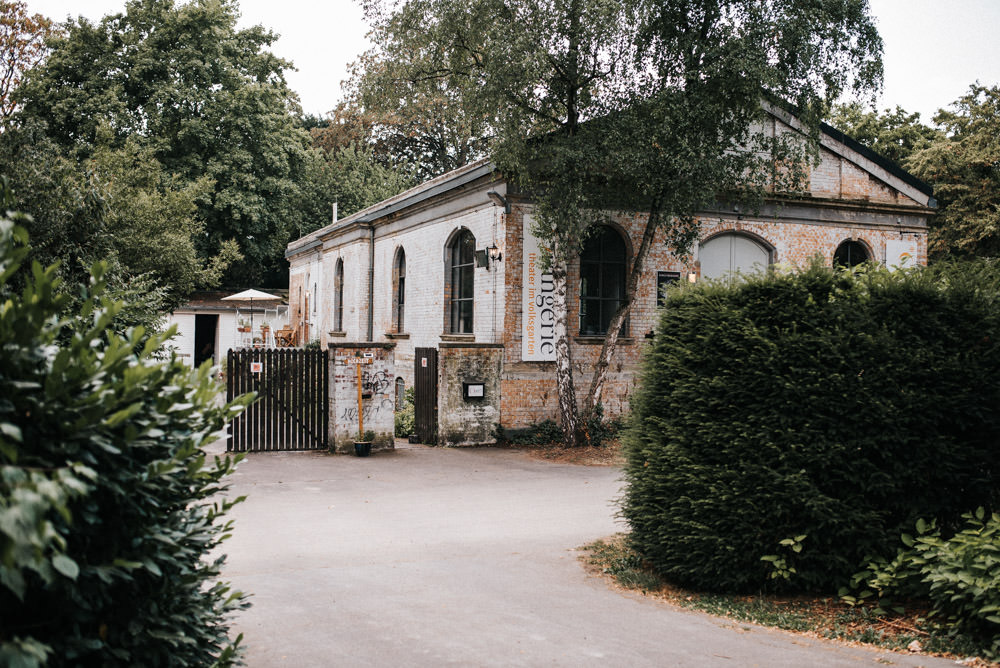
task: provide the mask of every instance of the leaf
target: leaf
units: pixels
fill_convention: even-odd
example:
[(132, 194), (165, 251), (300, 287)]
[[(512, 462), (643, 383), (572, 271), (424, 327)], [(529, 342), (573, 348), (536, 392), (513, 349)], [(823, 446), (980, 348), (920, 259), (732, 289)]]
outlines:
[(6, 422), (2, 422), (0, 425), (0, 432), (9, 438), (19, 443), (23, 441), (22, 431), (19, 426)]
[(51, 562), (54, 569), (68, 578), (74, 580), (78, 577), (80, 569), (77, 563), (65, 554), (60, 554), (53, 557)]

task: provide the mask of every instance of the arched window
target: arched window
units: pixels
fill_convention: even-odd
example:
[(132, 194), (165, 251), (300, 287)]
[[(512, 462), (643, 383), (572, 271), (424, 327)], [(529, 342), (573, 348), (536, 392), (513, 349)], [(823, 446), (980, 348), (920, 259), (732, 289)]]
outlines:
[(862, 243), (852, 240), (846, 240), (839, 245), (835, 252), (833, 260), (835, 266), (840, 266), (850, 268), (871, 260), (866, 247)]
[(404, 408), (405, 394), (405, 380), (401, 377), (397, 377), (395, 381), (395, 410), (399, 411)]
[(405, 301), (405, 284), (406, 268), (405, 253), (402, 248), (397, 250), (392, 273), (393, 287), (392, 318), (393, 328), (396, 333), (401, 333), (404, 331)]
[(746, 235), (727, 232), (713, 237), (700, 245), (698, 255), (701, 266), (701, 278), (721, 278), (738, 272), (745, 274), (766, 268), (771, 262), (771, 252), (763, 244)]
[(342, 259), (338, 259), (336, 264), (334, 286), (335, 295), (334, 316), (334, 330), (339, 332), (344, 331), (343, 313), (344, 301), (344, 264)]
[(611, 226), (601, 226), (597, 231), (589, 236), (584, 245), (580, 258), (580, 333), (584, 335), (598, 335), (606, 333), (612, 318), (624, 300), (625, 296), (628, 255), (626, 245), (621, 235)]
[(473, 334), (475, 238), (469, 230), (463, 228), (451, 241), (447, 250), (447, 269), (445, 291), (449, 322), (448, 332), (458, 334)]

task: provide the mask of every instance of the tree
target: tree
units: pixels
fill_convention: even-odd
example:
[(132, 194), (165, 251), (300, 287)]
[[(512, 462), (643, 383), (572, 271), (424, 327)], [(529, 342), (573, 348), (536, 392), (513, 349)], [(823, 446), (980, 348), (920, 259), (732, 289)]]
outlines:
[(46, 39), (57, 32), (51, 21), (40, 14), (28, 15), (26, 4), (19, 0), (0, 0), (0, 126), (4, 126), (17, 107), (13, 93), (18, 88), (26, 71), (37, 65), (47, 55)]
[(377, 158), (371, 145), (366, 139), (368, 130), (355, 114), (349, 113), (344, 115), (344, 106), (340, 106), (330, 119), (303, 118), (303, 126), (309, 128), (313, 143), (308, 155), (299, 185), (298, 201), (293, 207), (296, 213), (295, 234), (301, 236), (328, 223), (333, 202), (338, 205), (338, 216), (346, 216), (397, 194), (415, 184), (414, 169), (403, 163), (395, 167), (386, 166), (383, 161)]
[[(793, 137), (768, 138), (760, 127), (762, 98), (780, 106), (791, 102), (816, 139), (818, 122), (832, 100), (849, 86), (861, 91), (881, 80), (881, 41), (870, 19), (866, 0), (781, 1), (672, 0), (414, 0), (375, 27), (396, 40), (383, 39), (383, 45), (405, 45), (415, 26), (424, 26), (431, 46), (409, 61), (404, 48), (394, 48), (401, 62), (410, 62), (419, 77), (440, 79), (478, 108), (495, 132), (490, 153), (497, 167), (535, 200), (536, 234), (549, 245), (556, 314), (556, 371), (562, 422), (567, 445), (586, 438), (587, 417), (595, 412), (622, 324), (628, 316), (645, 260), (658, 231), (679, 255), (686, 252), (697, 233), (696, 211), (720, 196), (760, 197), (765, 191), (790, 189), (803, 178), (804, 145)], [(574, 388), (566, 315), (568, 267), (578, 256), (584, 237), (613, 210), (646, 212), (648, 221), (627, 282), (626, 295), (610, 324), (580, 420)]]
[(943, 130), (932, 143), (907, 158), (905, 166), (917, 176), (932, 184), (940, 209), (932, 222), (929, 241), (929, 254), (934, 258), (1000, 255), (1000, 137), (1000, 86), (985, 87), (977, 83), (948, 109), (939, 110), (933, 120)]
[(150, 150), (129, 137), (119, 149), (98, 145), (91, 163), (105, 202), (105, 229), (124, 274), (131, 279), (145, 274), (168, 291), (167, 310), (180, 305), (190, 293), (199, 288), (218, 286), (225, 270), (241, 257), (235, 240), (224, 241), (215, 257), (204, 260), (197, 253), (194, 241), (205, 233), (205, 226), (198, 216), (198, 202), (211, 194), (212, 182), (207, 176), (194, 181), (184, 181), (175, 175), (166, 175)]
[(225, 240), (235, 239), (244, 258), (226, 271), (227, 282), (279, 281), (284, 277), (283, 252), (293, 225), (297, 184), (305, 163), (310, 138), (292, 116), (298, 105), (282, 74), (289, 65), (266, 50), (277, 37), (260, 27), (236, 30), (238, 7), (234, 0), (197, 0), (177, 6), (173, 0), (131, 0), (123, 13), (110, 15), (95, 24), (81, 18), (67, 22), (65, 35), (52, 39), (49, 59), (31, 72), (17, 93), (27, 117), (44, 121), (49, 137), (86, 158), (95, 150), (99, 128), (109, 128), (112, 147), (122, 147), (130, 138), (149, 150), (166, 172), (192, 184), (207, 176), (213, 187), (198, 200), (198, 214), (205, 224), (205, 233), (194, 238), (202, 259), (218, 254)]
[(902, 164), (915, 152), (927, 147), (940, 136), (940, 131), (921, 123), (919, 113), (909, 114), (898, 105), (894, 110), (886, 109), (881, 113), (866, 111), (863, 104), (856, 102), (834, 106), (830, 121), (831, 125), (871, 149), (897, 163)]
[(205, 261), (197, 254), (193, 240), (204, 234), (204, 225), (198, 216), (198, 201), (212, 191), (208, 178), (190, 182), (165, 174), (149, 147), (142, 147), (133, 137), (114, 148), (103, 130), (90, 158), (83, 162), (46, 136), (40, 122), (12, 123), (0, 137), (0, 173), (4, 174), (12, 193), (14, 207), (31, 215), (23, 224), (36, 241), (30, 257), (44, 266), (56, 263), (65, 288), (72, 298), (71, 308), (77, 308), (81, 289), (89, 284), (90, 265), (100, 260), (108, 265), (107, 279), (110, 293), (119, 298), (140, 287), (144, 294), (142, 316), (130, 321), (127, 316), (141, 311), (127, 307), (121, 331), (138, 324), (154, 330), (162, 312), (175, 308), (196, 288), (217, 286), (226, 267), (240, 256), (234, 242), (223, 244), (219, 254)]
[(455, 169), (483, 156), (487, 145), (488, 117), (442, 77), (423, 73), (431, 67), (433, 43), (427, 38), (431, 33), (406, 23), (411, 15), (404, 12), (389, 18), (386, 25), (376, 26), (377, 45), (352, 65), (350, 78), (346, 83), (347, 102), (339, 107), (339, 114), (354, 116), (367, 131), (364, 139), (382, 163), (390, 167), (402, 164), (415, 165), (418, 179), (425, 180)]

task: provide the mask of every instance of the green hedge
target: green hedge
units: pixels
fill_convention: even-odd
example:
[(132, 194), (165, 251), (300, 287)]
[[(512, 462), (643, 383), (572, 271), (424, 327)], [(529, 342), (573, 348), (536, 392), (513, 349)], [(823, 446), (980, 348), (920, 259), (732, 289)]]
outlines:
[(234, 463), (225, 457), (208, 463), (201, 448), (248, 399), (226, 406), (215, 403), (219, 389), (207, 366), (193, 371), (177, 360), (158, 362), (152, 355), (165, 336), (145, 337), (140, 327), (122, 339), (109, 329), (124, 305), (102, 299), (103, 283), (99, 266), (78, 317), (62, 319), (66, 299), (59, 295), (54, 268), (33, 267), (23, 292), (14, 295), (7, 286), (27, 254), (25, 232), (6, 219), (0, 220), (0, 666), (185, 666), (230, 665), (236, 657), (236, 646), (228, 636), (228, 614), (244, 605), (242, 596), (217, 580), (224, 557), (214, 553), (230, 527), (221, 519), (236, 500), (225, 499), (223, 479)]
[(716, 591), (759, 590), (781, 574), (777, 582), (796, 589), (836, 591), (869, 555), (894, 554), (898, 538), (919, 517), (935, 517), (943, 528), (958, 527), (963, 513), (980, 506), (996, 507), (1000, 477), (1000, 269), (986, 262), (893, 273), (871, 268), (854, 274), (815, 265), (800, 274), (754, 276), (736, 285), (708, 284), (672, 291), (645, 362), (641, 388), (632, 401), (633, 421), (626, 439), (626, 489), (622, 507), (636, 548), (665, 576), (680, 584)]

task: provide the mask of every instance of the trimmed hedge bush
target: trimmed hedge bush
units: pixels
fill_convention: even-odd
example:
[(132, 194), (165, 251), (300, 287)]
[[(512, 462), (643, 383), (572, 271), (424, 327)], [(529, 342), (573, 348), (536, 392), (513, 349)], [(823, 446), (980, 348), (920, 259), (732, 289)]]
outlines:
[(23, 293), (12, 295), (7, 285), (27, 253), (25, 232), (6, 219), (0, 220), (0, 666), (189, 666), (230, 665), (236, 658), (236, 645), (228, 637), (228, 614), (244, 605), (243, 596), (217, 580), (224, 557), (212, 554), (230, 529), (221, 519), (237, 500), (225, 499), (223, 479), (235, 463), (227, 457), (208, 463), (202, 448), (249, 399), (217, 406), (218, 388), (207, 365), (192, 371), (177, 359), (162, 363), (151, 357), (166, 336), (145, 337), (140, 327), (123, 339), (109, 330), (122, 304), (101, 299), (103, 284), (99, 266), (78, 318), (60, 319), (66, 300), (58, 294), (54, 267), (44, 270), (35, 263)]
[(799, 274), (768, 273), (733, 285), (705, 284), (671, 291), (646, 362), (641, 387), (632, 400), (633, 420), (625, 441), (627, 486), (622, 503), (635, 548), (665, 576), (679, 584), (715, 591), (756, 591), (772, 583), (793, 589), (833, 591), (847, 582), (867, 556), (894, 554), (899, 536), (920, 517), (936, 518), (945, 531), (957, 529), (963, 513), (980, 506), (995, 508), (1000, 485), (1000, 271), (995, 263), (979, 263), (891, 273), (877, 268), (836, 272), (816, 264)]

